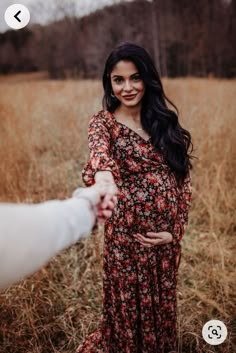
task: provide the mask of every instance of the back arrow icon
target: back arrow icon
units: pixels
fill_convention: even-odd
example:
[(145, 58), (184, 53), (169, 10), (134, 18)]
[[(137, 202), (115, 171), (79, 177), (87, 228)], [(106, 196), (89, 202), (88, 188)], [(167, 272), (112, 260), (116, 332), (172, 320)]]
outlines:
[(18, 22), (22, 22), (21, 21), (18, 17), (18, 16), (21, 12), (22, 11), (18, 11), (14, 16)]

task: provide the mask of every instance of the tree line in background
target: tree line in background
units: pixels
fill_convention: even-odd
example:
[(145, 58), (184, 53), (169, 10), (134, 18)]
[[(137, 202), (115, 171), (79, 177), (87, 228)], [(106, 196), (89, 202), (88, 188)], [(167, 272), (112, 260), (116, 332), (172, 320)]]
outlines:
[(162, 76), (170, 77), (185, 76), (195, 76), (236, 77), (236, 53), (234, 47), (236, 35), (236, 0), (200, 0), (196, 1), (182, 0), (137, 0), (132, 2), (125, 2), (106, 7), (82, 18), (74, 17), (73, 13), (65, 13), (63, 20), (56, 21), (44, 26), (36, 25), (17, 31), (10, 30), (0, 34), (0, 72), (5, 74), (19, 72), (48, 71), (52, 78), (78, 77), (87, 78), (101, 78), (105, 60), (110, 51), (118, 44), (124, 41), (132, 41), (145, 47), (151, 54)]

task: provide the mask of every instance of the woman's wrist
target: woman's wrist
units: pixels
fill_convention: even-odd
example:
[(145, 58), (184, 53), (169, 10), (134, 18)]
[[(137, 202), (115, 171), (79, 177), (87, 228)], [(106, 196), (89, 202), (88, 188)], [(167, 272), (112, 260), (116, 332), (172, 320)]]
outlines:
[(96, 184), (99, 183), (104, 183), (102, 184), (107, 183), (105, 184), (111, 183), (115, 183), (114, 180), (114, 179), (113, 175), (111, 171), (99, 171), (97, 172), (96, 172), (94, 177)]

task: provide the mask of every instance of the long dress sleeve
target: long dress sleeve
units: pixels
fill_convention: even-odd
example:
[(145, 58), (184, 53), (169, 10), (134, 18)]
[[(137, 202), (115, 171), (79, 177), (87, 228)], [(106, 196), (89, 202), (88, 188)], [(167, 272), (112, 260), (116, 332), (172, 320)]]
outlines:
[(116, 162), (112, 157), (111, 152), (112, 142), (111, 129), (112, 127), (109, 121), (109, 116), (105, 115), (105, 111), (101, 111), (93, 116), (89, 123), (88, 134), (88, 145), (90, 152), (90, 156), (89, 160), (82, 170), (82, 178), (86, 186), (92, 186), (95, 182), (94, 175), (99, 171), (111, 171), (115, 181), (117, 185), (121, 178), (118, 166)]
[(179, 194), (177, 215), (174, 226), (172, 234), (173, 236), (173, 242), (174, 244), (179, 243), (182, 238), (188, 223), (188, 215), (191, 204), (192, 198), (192, 192), (191, 177), (189, 172), (185, 178), (184, 182)]

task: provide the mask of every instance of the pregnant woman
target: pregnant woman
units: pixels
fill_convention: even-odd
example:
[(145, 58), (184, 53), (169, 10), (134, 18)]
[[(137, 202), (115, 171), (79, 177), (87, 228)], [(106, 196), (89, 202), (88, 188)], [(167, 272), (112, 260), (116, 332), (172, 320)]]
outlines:
[[(91, 119), (88, 132), (90, 159), (81, 173), (86, 186), (113, 184), (118, 187), (118, 203), (110, 218), (106, 220), (104, 238), (103, 309), (103, 317), (99, 329), (88, 337), (84, 343), (79, 346), (77, 353), (159, 353), (176, 352), (176, 293), (177, 275), (181, 252), (180, 242), (188, 220), (188, 213), (191, 202), (190, 172), (191, 166), (189, 149), (192, 145), (190, 133), (181, 127), (176, 113), (167, 106), (167, 102), (174, 107), (165, 95), (160, 78), (151, 58), (144, 48), (131, 43), (124, 43), (113, 50), (106, 62), (103, 77), (104, 94), (103, 105), (104, 110), (98, 112)], [(106, 196), (106, 203), (113, 197), (112, 193)]]

